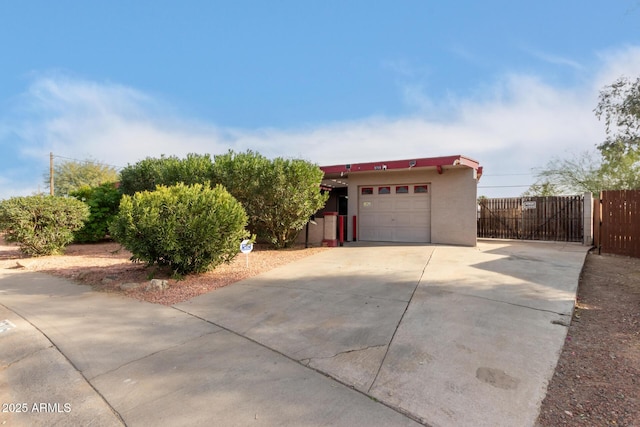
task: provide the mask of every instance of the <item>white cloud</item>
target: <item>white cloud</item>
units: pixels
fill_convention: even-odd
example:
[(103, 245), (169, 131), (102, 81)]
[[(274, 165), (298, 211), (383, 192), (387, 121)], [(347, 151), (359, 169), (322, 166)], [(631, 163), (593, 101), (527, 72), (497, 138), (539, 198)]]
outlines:
[[(513, 177), (491, 178), (491, 174), (526, 173), (569, 151), (579, 152), (589, 149), (604, 139), (603, 125), (593, 115), (599, 89), (622, 74), (640, 75), (640, 47), (632, 46), (600, 54), (599, 69), (593, 70), (591, 79), (570, 87), (556, 87), (533, 75), (507, 74), (481, 93), (468, 98), (462, 95), (439, 102), (429, 99), (418, 86), (412, 95), (416, 104), (424, 103), (413, 115), (401, 118), (371, 117), (353, 121), (336, 122), (314, 127), (248, 129), (226, 128), (185, 118), (161, 100), (132, 88), (110, 83), (99, 83), (57, 76), (38, 78), (23, 97), (22, 116), (4, 124), (3, 134), (17, 133), (22, 141), (22, 153), (42, 163), (50, 151), (62, 156), (82, 159), (90, 157), (110, 164), (123, 166), (149, 156), (164, 154), (181, 156), (191, 152), (216, 154), (231, 149), (238, 151), (252, 149), (268, 156), (302, 157), (320, 164), (335, 164), (459, 154), (478, 159), (486, 168), (481, 185), (531, 184), (531, 178), (518, 179)], [(449, 112), (435, 118), (425, 110)], [(496, 195), (497, 191), (486, 190), (483, 194)], [(520, 194), (525, 188), (517, 188), (512, 195)]]
[(212, 153), (224, 148), (218, 144), (219, 138), (217, 127), (183, 119), (161, 101), (133, 89), (113, 84), (98, 84), (94, 82), (47, 77), (36, 81), (25, 95), (25, 104), (31, 106), (31, 116), (15, 128), (26, 144), (23, 148), (23, 154), (41, 158), (50, 151), (62, 156), (82, 159), (89, 157), (120, 166), (146, 157), (167, 154), (183, 155), (189, 152), (202, 151), (206, 146)]
[(597, 91), (606, 85), (609, 85), (622, 76), (631, 77), (635, 77), (640, 76), (640, 46), (627, 46), (622, 48), (599, 53), (599, 60), (605, 65), (598, 72), (593, 81), (594, 87)]
[(566, 66), (578, 70), (582, 70), (584, 69), (583, 65), (576, 61), (569, 58), (558, 55), (543, 52), (535, 50), (528, 51), (535, 57), (543, 61), (553, 64), (557, 65)]

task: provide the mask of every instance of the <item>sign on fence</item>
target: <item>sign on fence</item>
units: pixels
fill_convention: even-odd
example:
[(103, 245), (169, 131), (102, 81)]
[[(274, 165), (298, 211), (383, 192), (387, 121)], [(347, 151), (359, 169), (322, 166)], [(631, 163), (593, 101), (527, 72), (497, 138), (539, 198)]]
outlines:
[(573, 196), (479, 199), (478, 204), (478, 238), (494, 238), (583, 242), (583, 196)]

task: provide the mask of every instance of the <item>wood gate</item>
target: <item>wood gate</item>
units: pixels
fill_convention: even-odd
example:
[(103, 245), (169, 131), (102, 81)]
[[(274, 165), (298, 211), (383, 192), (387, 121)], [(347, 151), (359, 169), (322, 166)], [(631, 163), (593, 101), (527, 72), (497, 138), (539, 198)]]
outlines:
[(482, 198), (478, 200), (478, 224), (477, 229), (479, 238), (495, 238), (579, 242), (583, 242), (583, 210), (584, 196), (572, 196), (535, 197), (513, 198)]
[(605, 191), (601, 193), (600, 200), (594, 200), (594, 245), (599, 248), (601, 252), (636, 257), (640, 257), (640, 190), (619, 190), (617, 191)]

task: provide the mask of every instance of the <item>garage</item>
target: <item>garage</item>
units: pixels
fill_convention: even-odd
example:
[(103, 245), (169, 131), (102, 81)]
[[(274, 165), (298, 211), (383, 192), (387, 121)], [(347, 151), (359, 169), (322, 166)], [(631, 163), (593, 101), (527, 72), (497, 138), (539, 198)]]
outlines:
[(414, 184), (404, 184), (360, 186), (359, 191), (358, 216), (360, 220), (360, 241), (413, 242), (429, 243), (431, 239), (430, 227), (431, 223), (431, 209), (429, 185), (425, 183), (418, 183)]
[(322, 187), (330, 192), (329, 200), (321, 214), (338, 215), (336, 237), (327, 238), (335, 243), (336, 239), (342, 241), (393, 242), (445, 244), (475, 246), (477, 238), (477, 184), (482, 174), (482, 168), (477, 161), (461, 155), (421, 158), (361, 163), (347, 163), (340, 165), (320, 166), (324, 173)]

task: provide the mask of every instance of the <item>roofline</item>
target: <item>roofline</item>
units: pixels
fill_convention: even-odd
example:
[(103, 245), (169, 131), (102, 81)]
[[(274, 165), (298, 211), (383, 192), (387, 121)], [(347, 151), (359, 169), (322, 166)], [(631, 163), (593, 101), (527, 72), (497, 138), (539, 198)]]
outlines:
[(327, 166), (320, 166), (320, 168), (325, 174), (342, 173), (349, 173), (370, 171), (387, 170), (410, 169), (416, 167), (426, 167), (465, 166), (481, 172), (482, 168), (477, 161), (461, 155), (424, 158), (419, 158), (361, 163), (335, 165)]

